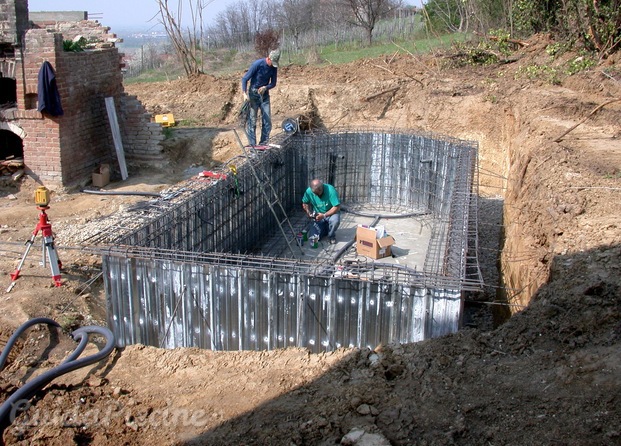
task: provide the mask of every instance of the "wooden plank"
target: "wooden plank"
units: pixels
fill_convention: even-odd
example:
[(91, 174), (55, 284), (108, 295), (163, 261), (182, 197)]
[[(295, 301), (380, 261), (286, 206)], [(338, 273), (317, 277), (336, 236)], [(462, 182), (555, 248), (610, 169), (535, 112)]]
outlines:
[(114, 97), (106, 97), (105, 100), (108, 117), (111, 129), (116, 152), (121, 172), (122, 180), (126, 180), (128, 177), (128, 173), (125, 160), (124, 152), (121, 139), (120, 131), (118, 123), (114, 101)]

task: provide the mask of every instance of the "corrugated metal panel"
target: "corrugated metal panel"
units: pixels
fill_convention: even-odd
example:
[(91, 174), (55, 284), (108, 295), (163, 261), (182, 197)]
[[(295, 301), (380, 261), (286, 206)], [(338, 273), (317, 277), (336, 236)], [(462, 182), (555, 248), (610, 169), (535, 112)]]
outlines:
[(456, 331), (459, 317), (459, 293), (455, 291), (435, 291), (385, 282), (355, 281), (336, 278), (329, 279), (289, 273), (263, 272), (240, 268), (143, 259), (127, 259), (105, 255), (104, 268), (108, 286), (109, 322), (121, 346), (136, 343), (168, 348), (195, 347), (219, 350), (266, 350), (291, 346), (304, 347), (316, 352), (343, 347), (373, 348), (382, 343), (415, 341)]
[[(236, 176), (197, 188), (187, 200), (168, 206), (135, 230), (117, 234), (113, 242), (120, 245), (103, 253), (109, 321), (121, 345), (140, 343), (169, 348), (189, 346), (219, 350), (258, 350), (297, 346), (316, 352), (343, 347), (373, 348), (384, 342), (413, 342), (457, 331), (461, 313), (461, 287), (464, 282), (470, 185), (477, 145), (448, 138), (434, 139), (426, 135), (374, 132), (342, 132), (334, 134), (298, 135), (279, 148), (250, 158), (239, 165)], [(286, 210), (298, 208), (300, 198), (311, 178), (319, 177), (336, 186), (343, 202), (369, 205), (379, 212), (406, 213), (429, 212), (434, 218), (423, 274), (406, 267), (391, 270), (390, 281), (376, 279), (373, 268), (371, 277), (356, 281), (331, 276), (332, 266), (247, 254), (273, 248), (262, 246), (277, 226), (257, 187), (248, 163), (255, 163), (270, 181)]]

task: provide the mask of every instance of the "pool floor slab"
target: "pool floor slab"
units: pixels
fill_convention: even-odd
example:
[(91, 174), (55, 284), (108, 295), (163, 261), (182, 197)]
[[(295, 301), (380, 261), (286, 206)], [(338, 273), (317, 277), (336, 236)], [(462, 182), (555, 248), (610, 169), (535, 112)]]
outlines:
[[(328, 239), (324, 238), (319, 241), (317, 248), (311, 248), (309, 242), (304, 242), (301, 248), (292, 244), (296, 259), (316, 261), (323, 263), (336, 263), (344, 261), (369, 262), (400, 265), (419, 271), (423, 270), (431, 235), (431, 230), (434, 220), (430, 215), (396, 218), (381, 218), (376, 225), (383, 225), (387, 233), (395, 239), (395, 243), (391, 248), (391, 256), (379, 259), (374, 259), (356, 253), (355, 233), (358, 225), (369, 225), (373, 223), (374, 218), (346, 212), (341, 212), (341, 223), (336, 235), (337, 243), (333, 245), (329, 244)], [(261, 254), (280, 258), (293, 256), (287, 244), (283, 235), (279, 233), (266, 242), (261, 248)], [(294, 229), (300, 233), (303, 229), (310, 229), (311, 222), (302, 211), (289, 218)]]

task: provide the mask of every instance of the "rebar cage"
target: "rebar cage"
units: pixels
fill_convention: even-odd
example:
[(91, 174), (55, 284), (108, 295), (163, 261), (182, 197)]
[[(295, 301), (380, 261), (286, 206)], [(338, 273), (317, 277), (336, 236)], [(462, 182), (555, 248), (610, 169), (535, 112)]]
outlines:
[[(482, 285), (476, 257), (476, 207), (477, 143), (434, 135), (399, 132), (342, 130), (330, 133), (285, 135), (263, 150), (250, 148), (248, 154), (229, 161), (219, 175), (189, 180), (179, 185), (172, 197), (139, 212), (140, 216), (94, 241), (102, 252), (109, 321), (120, 345), (139, 343), (169, 348), (189, 346), (219, 350), (258, 350), (295, 346), (320, 351), (343, 347), (371, 347), (388, 342), (412, 342), (457, 331), (463, 307), (462, 292)], [(336, 187), (346, 212), (391, 217), (425, 216), (432, 224), (423, 268), (383, 262), (348, 262), (346, 276), (338, 257), (309, 258), (286, 245), (305, 224), (300, 199), (312, 178), (320, 178)], [(282, 219), (290, 221), (294, 234), (282, 230)]]

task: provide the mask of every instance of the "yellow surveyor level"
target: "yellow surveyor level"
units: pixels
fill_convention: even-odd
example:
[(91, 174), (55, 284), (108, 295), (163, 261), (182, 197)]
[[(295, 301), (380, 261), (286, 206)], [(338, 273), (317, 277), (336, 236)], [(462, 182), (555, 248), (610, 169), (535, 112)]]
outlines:
[(42, 207), (46, 207), (49, 205), (50, 199), (50, 194), (48, 189), (44, 186), (39, 186), (35, 191), (34, 199), (36, 205)]
[(158, 114), (160, 115), (155, 115), (155, 122), (160, 124), (164, 127), (174, 126), (175, 122), (173, 114)]

